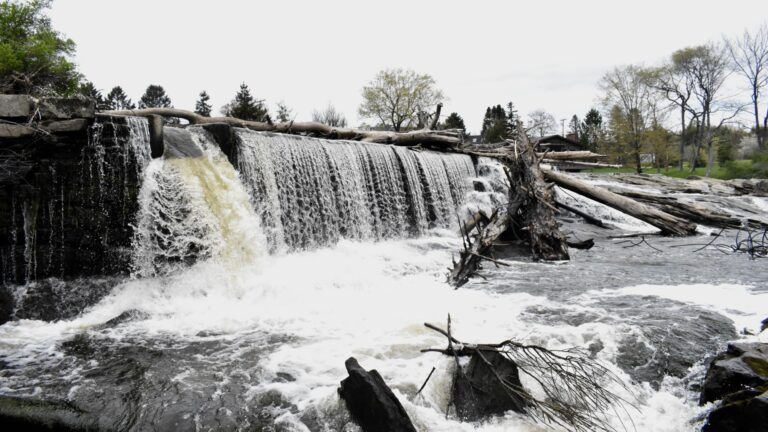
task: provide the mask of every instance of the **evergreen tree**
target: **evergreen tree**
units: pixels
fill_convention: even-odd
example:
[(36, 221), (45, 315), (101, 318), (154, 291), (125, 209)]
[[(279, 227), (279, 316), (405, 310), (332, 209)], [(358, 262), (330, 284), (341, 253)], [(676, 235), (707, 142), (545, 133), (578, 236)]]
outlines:
[(95, 100), (97, 110), (98, 109), (105, 109), (106, 105), (105, 100), (102, 94), (101, 90), (97, 89), (93, 83), (87, 80), (84, 80), (79, 84), (77, 92), (81, 95), (91, 99)]
[(199, 94), (199, 98), (196, 102), (195, 107), (195, 113), (199, 114), (206, 117), (210, 117), (211, 111), (211, 106), (208, 102), (210, 99), (210, 97), (205, 90)]
[(519, 117), (518, 112), (515, 108), (514, 104), (511, 101), (507, 103), (507, 111), (506, 115), (507, 119), (507, 137), (515, 137), (518, 133), (518, 123), (521, 121)]
[(459, 113), (453, 112), (446, 119), (443, 125), (443, 129), (460, 129), (464, 133), (466, 133), (466, 129), (465, 124), (462, 117), (457, 114)]
[(279, 122), (287, 122), (292, 120), (293, 113), (291, 109), (282, 101), (277, 104), (277, 112), (276, 117)]
[(598, 151), (600, 141), (604, 135), (603, 128), (603, 120), (599, 111), (594, 108), (589, 110), (581, 124), (581, 134), (578, 138), (586, 148), (592, 151)]
[(507, 138), (508, 119), (507, 114), (503, 107), (500, 104), (492, 107), (488, 107), (483, 122), (483, 128), (481, 132), (484, 143), (496, 143), (502, 141)]
[(263, 100), (257, 100), (253, 98), (247, 85), (242, 83), (239, 90), (234, 99), (222, 108), (222, 113), (226, 116), (232, 117), (248, 121), (255, 121), (271, 123), (271, 119)]
[(135, 106), (120, 86), (114, 86), (107, 95), (105, 103), (107, 109), (112, 110), (126, 110), (135, 109)]
[(142, 96), (138, 104), (138, 108), (165, 108), (172, 107), (171, 99), (166, 94), (162, 86), (156, 85), (149, 85), (145, 92)]

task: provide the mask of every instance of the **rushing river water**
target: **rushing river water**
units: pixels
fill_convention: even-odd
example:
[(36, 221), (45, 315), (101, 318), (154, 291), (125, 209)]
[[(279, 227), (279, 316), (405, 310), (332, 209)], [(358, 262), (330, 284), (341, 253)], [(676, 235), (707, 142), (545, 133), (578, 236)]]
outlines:
[[(344, 360), (354, 355), (366, 369), (377, 369), (395, 392), (419, 431), (535, 431), (548, 429), (514, 413), (482, 423), (462, 423), (445, 413), (449, 395), (452, 359), (419, 349), (445, 346), (445, 338), (423, 327), (424, 321), (442, 325), (451, 313), (455, 337), (468, 342), (496, 342), (510, 338), (551, 348), (584, 347), (629, 384), (629, 391), (613, 388), (637, 407), (606, 414), (615, 428), (643, 431), (697, 431), (708, 407), (697, 407), (697, 387), (704, 374), (704, 361), (745, 328), (755, 333), (768, 308), (765, 264), (740, 255), (724, 255), (715, 250), (673, 245), (708, 243), (707, 235), (683, 240), (648, 237), (649, 245), (632, 246), (626, 239), (607, 239), (608, 234), (565, 221), (564, 231), (596, 235), (596, 246), (588, 251), (572, 250), (572, 261), (563, 264), (508, 260), (510, 267), (487, 266), (482, 275), (456, 291), (445, 282), (447, 268), (462, 242), (439, 205), (492, 206), (500, 198), (492, 191), (501, 176), (488, 161), (481, 161), (477, 183), (485, 184), (489, 192), (471, 192), (471, 180), (455, 174), (470, 169), (463, 161), (442, 161), (430, 155), (404, 156), (383, 146), (368, 153), (350, 144), (341, 156), (327, 156), (329, 176), (365, 191), (367, 180), (374, 192), (390, 186), (391, 171), (361, 177), (337, 167), (386, 158), (388, 166), (410, 163), (413, 185), (422, 184), (433, 203), (414, 211), (412, 187), (396, 201), (401, 213), (386, 216), (379, 210), (388, 204), (355, 190), (343, 195), (331, 183), (309, 198), (361, 213), (360, 199), (373, 217), (348, 236), (339, 233), (345, 220), (325, 206), (327, 215), (313, 229), (321, 235), (308, 243), (291, 240), (291, 226), (302, 222), (282, 213), (308, 209), (286, 209), (276, 188), (237, 172), (217, 150), (206, 145), (204, 134), (191, 134), (204, 153), (197, 158), (154, 160), (146, 167), (135, 240), (135, 277), (116, 283), (108, 295), (73, 319), (56, 321), (16, 320), (0, 326), (0, 392), (4, 405), (28, 396), (39, 402), (32, 408), (77, 424), (108, 430), (209, 430), (356, 431), (335, 389), (346, 375)], [(399, 237), (390, 232), (414, 217), (419, 231)], [(641, 223), (614, 215), (615, 222), (625, 229), (648, 229)], [(281, 157), (307, 151), (283, 141)], [(267, 187), (279, 195), (253, 198), (257, 187)], [(415, 394), (433, 367), (437, 369), (421, 394)], [(327, 245), (307, 244), (331, 237)]]

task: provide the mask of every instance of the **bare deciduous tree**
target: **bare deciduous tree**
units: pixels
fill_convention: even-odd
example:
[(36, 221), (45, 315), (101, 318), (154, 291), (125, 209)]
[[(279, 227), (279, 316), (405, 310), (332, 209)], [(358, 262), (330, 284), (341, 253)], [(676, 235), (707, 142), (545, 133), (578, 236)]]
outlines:
[(734, 69), (749, 82), (758, 145), (761, 150), (766, 148), (766, 140), (765, 131), (768, 125), (768, 109), (767, 109), (761, 125), (759, 99), (762, 89), (768, 85), (768, 24), (764, 23), (753, 35), (747, 30), (740, 36), (731, 40), (726, 40), (725, 45)]
[(317, 122), (325, 124), (332, 127), (346, 127), (347, 123), (345, 116), (339, 111), (329, 102), (327, 106), (322, 111), (315, 110), (312, 115), (312, 119)]
[(540, 137), (557, 132), (557, 123), (555, 117), (551, 114), (542, 109), (538, 109), (528, 114), (529, 119), (527, 129), (528, 131), (532, 131)]

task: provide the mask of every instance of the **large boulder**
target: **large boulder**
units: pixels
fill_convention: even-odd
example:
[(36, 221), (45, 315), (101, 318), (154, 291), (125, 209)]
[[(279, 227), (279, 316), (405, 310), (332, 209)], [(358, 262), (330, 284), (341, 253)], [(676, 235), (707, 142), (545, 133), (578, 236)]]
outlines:
[(701, 404), (717, 401), (721, 401), (709, 415), (702, 432), (752, 432), (765, 431), (768, 424), (768, 343), (737, 343), (729, 345), (726, 351), (713, 359), (707, 372), (700, 400)]
[(711, 412), (708, 417), (707, 424), (703, 427), (702, 432), (765, 432), (768, 428), (768, 388), (764, 387), (765, 391), (761, 393), (755, 390), (747, 390), (734, 395), (723, 401), (723, 405)]
[(482, 352), (482, 359), (478, 353), (473, 354), (468, 365), (456, 374), (453, 399), (459, 418), (466, 421), (475, 421), (484, 419), (492, 415), (500, 415), (510, 410), (518, 412), (525, 412), (525, 400), (518, 395), (510, 391), (501, 384), (499, 378), (503, 379), (508, 385), (518, 389), (521, 393), (525, 391), (520, 380), (518, 368), (516, 364), (499, 353), (492, 351)]
[(735, 343), (728, 345), (727, 350), (714, 358), (711, 362), (705, 378), (700, 399), (700, 405), (722, 399), (726, 396), (743, 390), (760, 386), (768, 383), (768, 344), (760, 343)]
[(365, 371), (353, 356), (344, 362), (349, 376), (342, 381), (339, 391), (339, 395), (346, 403), (352, 417), (360, 426), (364, 432), (417, 432), (400, 402), (388, 387), (379, 373), (375, 370)]

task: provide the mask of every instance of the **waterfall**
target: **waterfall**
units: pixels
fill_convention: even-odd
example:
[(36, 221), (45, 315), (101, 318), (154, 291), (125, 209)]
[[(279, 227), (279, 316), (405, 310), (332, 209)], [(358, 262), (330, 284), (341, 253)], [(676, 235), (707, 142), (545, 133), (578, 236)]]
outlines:
[(186, 140), (181, 142), (186, 152), (197, 155), (193, 157), (168, 157), (153, 160), (149, 163), (139, 195), (139, 208), (133, 242), (132, 270), (134, 275), (142, 277), (169, 274), (183, 269), (200, 260), (212, 258), (225, 265), (236, 266), (252, 264), (265, 248), (258, 219), (251, 206), (248, 194), (243, 187), (234, 168), (205, 131), (201, 129), (190, 128), (188, 133), (181, 134)]
[[(150, 153), (148, 123), (144, 118), (126, 118), (94, 123), (84, 135), (68, 136), (56, 150), (44, 155), (36, 155), (24, 182), (10, 183), (4, 192), (10, 208), (6, 212), (0, 211), (0, 220), (9, 226), (8, 232), (0, 235), (0, 278), (3, 283), (23, 283), (50, 277), (68, 278), (87, 275), (122, 273), (127, 268), (132, 225), (136, 210), (136, 197), (144, 170), (151, 158)], [(42, 146), (40, 152), (49, 151)]]
[(340, 239), (377, 240), (420, 235), (433, 228), (449, 228), (455, 223), (457, 210), (469, 189), (468, 179), (476, 175), (470, 156), (420, 151), (387, 145), (346, 141), (334, 141), (291, 135), (281, 135), (236, 129), (239, 140), (236, 157), (238, 168), (251, 197), (254, 208), (261, 218), (271, 250), (288, 250), (305, 249), (334, 243)]

